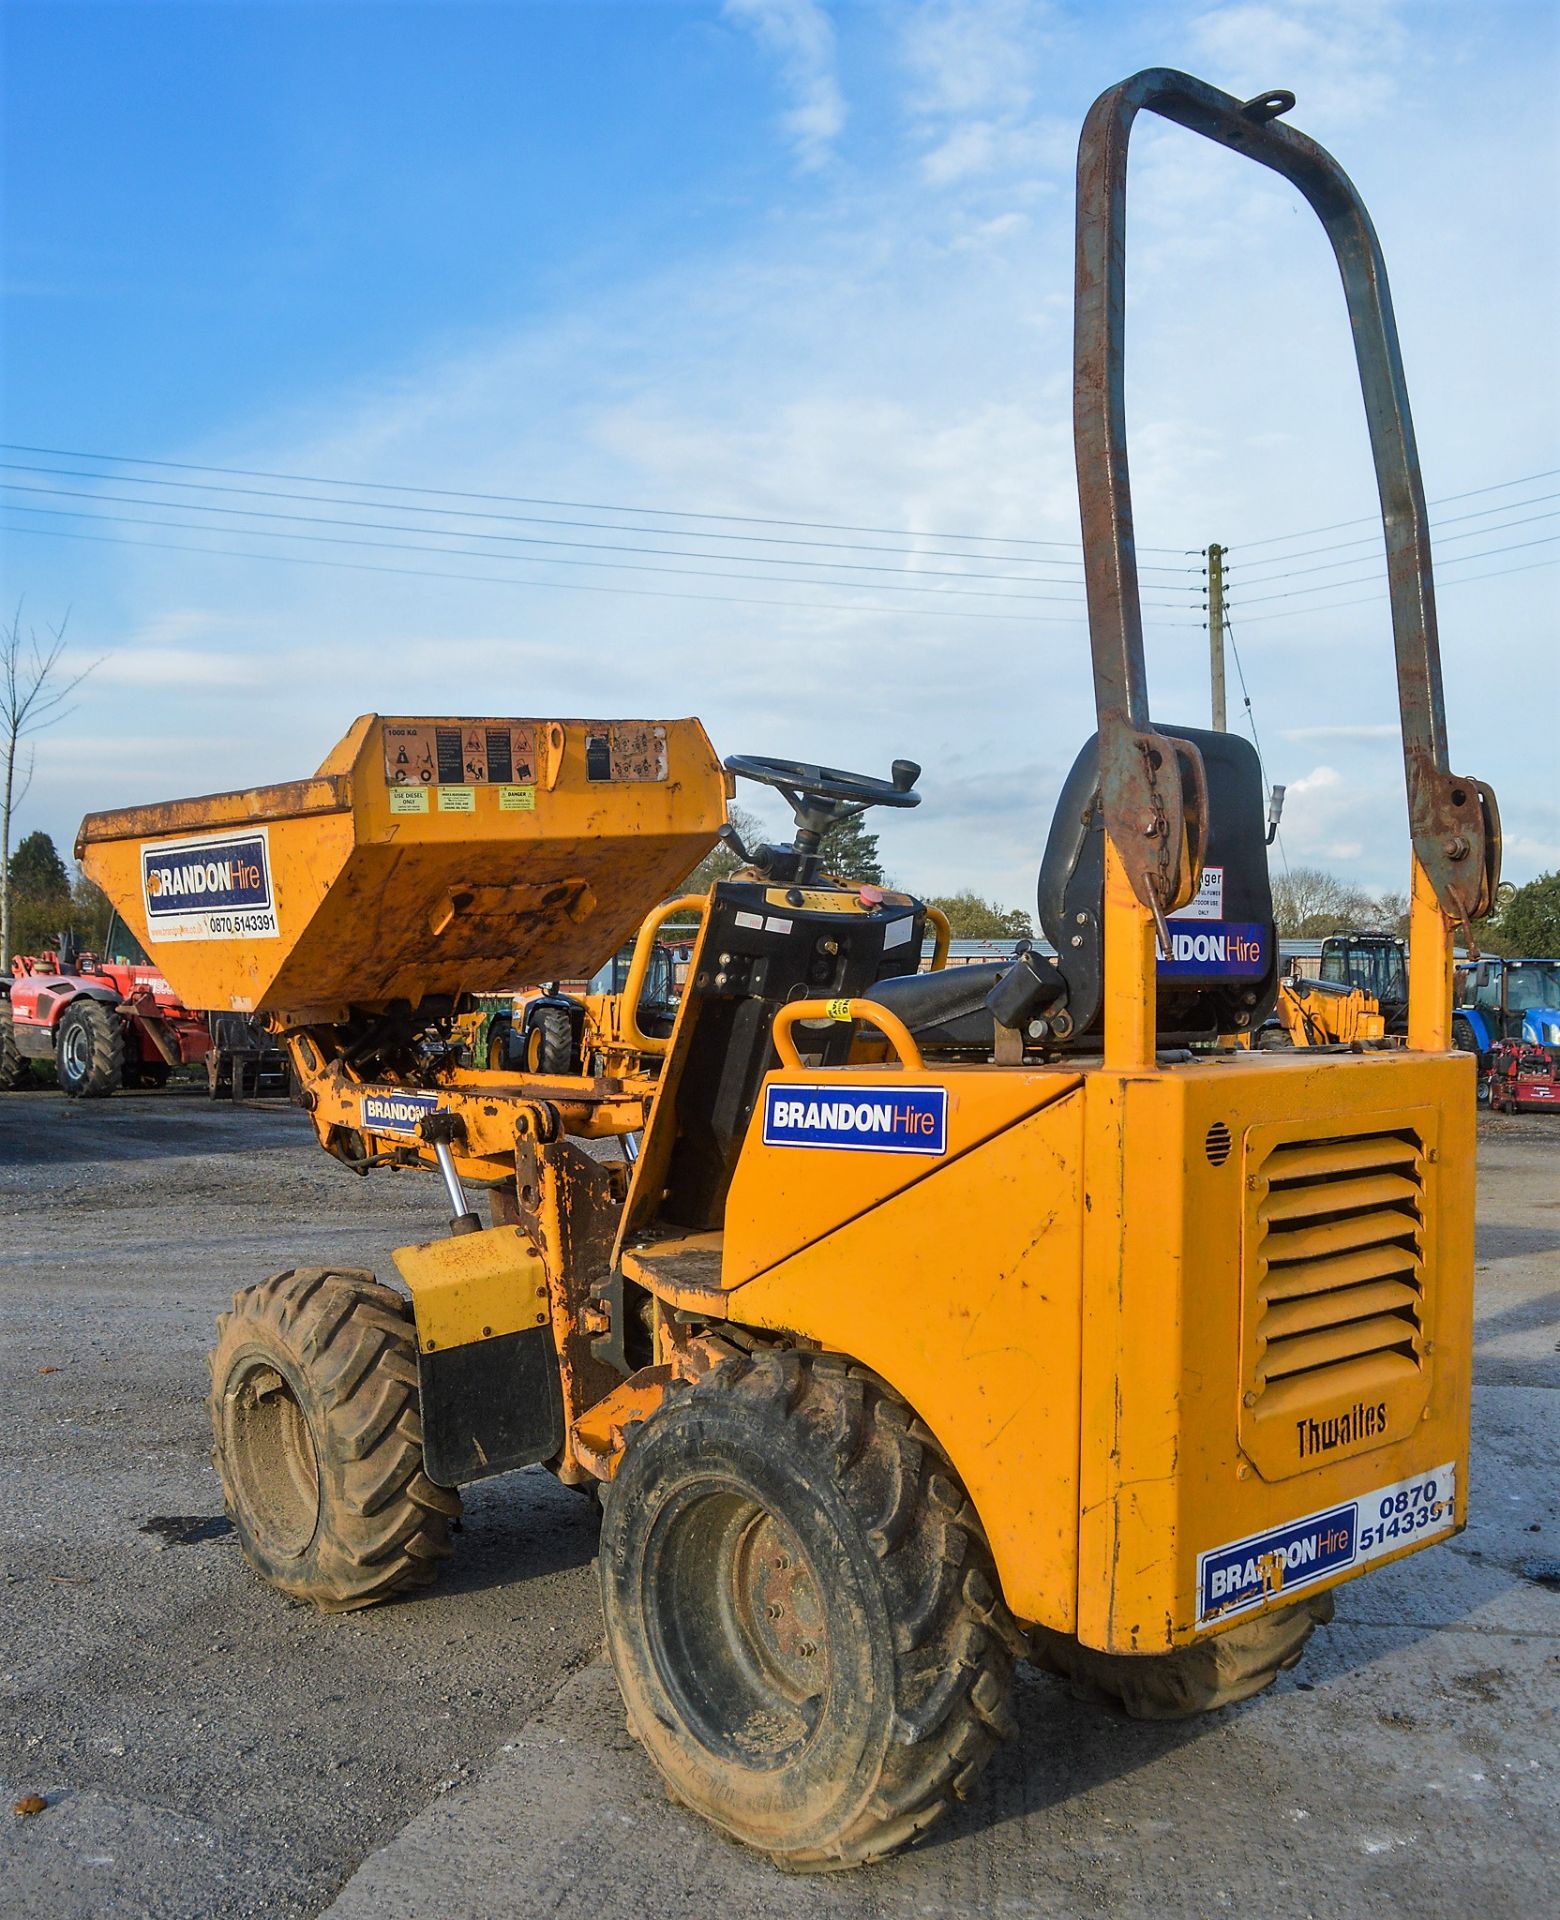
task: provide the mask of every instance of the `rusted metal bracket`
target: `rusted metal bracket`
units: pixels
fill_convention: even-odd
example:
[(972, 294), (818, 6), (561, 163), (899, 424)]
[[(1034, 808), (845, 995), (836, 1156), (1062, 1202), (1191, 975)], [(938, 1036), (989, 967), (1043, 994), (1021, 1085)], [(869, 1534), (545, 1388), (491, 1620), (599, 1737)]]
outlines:
[(1369, 215), (1348, 177), (1324, 148), (1278, 120), (1294, 105), (1294, 95), (1276, 90), (1244, 103), (1175, 69), (1147, 69), (1105, 92), (1089, 112), (1078, 148), (1074, 423), (1106, 825), (1138, 899), (1157, 913), (1168, 909), (1166, 847), (1146, 824), (1158, 812), (1174, 845), (1175, 810), (1163, 778), (1167, 742), (1150, 729), (1129, 480), (1123, 386), (1125, 221), (1128, 146), (1135, 115), (1147, 109), (1249, 157), (1288, 179), (1309, 202), (1332, 242), (1347, 302), (1383, 517), (1410, 822), (1414, 848), (1447, 918), (1467, 924), (1492, 905), (1500, 867), (1499, 815), (1487, 786), (1450, 775), (1426, 506), (1385, 265)]

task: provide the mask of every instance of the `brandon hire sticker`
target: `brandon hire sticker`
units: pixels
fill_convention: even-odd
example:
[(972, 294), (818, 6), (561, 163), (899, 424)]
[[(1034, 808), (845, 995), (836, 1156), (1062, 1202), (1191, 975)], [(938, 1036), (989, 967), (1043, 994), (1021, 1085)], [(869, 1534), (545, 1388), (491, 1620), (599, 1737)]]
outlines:
[(267, 938), (279, 936), (269, 863), (268, 829), (261, 828), (147, 844), (140, 849), (143, 891), (150, 942)]
[(1442, 1535), (1454, 1526), (1456, 1467), (1449, 1464), (1198, 1556), (1198, 1626), (1209, 1625), (1302, 1590), (1333, 1575)]
[(763, 1122), (763, 1142), (770, 1146), (840, 1149), (942, 1156), (946, 1151), (947, 1091), (942, 1087), (844, 1088), (838, 1085), (771, 1085), (766, 1089)]
[(364, 1133), (397, 1134), (416, 1137), (421, 1120), (439, 1109), (439, 1098), (436, 1094), (417, 1092), (398, 1092), (389, 1094), (365, 1093), (361, 1098), (361, 1126)]

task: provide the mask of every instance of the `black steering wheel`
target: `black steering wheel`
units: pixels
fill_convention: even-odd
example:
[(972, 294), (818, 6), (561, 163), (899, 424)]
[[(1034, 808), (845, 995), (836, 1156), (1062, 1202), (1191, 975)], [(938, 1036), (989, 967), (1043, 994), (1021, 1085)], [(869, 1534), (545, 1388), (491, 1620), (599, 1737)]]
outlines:
[(921, 797), (913, 788), (921, 770), (913, 761), (895, 760), (890, 781), (820, 765), (760, 756), (738, 755), (726, 758), (725, 769), (738, 776), (779, 789), (795, 805), (796, 795), (814, 799), (836, 806), (912, 808), (919, 805)]

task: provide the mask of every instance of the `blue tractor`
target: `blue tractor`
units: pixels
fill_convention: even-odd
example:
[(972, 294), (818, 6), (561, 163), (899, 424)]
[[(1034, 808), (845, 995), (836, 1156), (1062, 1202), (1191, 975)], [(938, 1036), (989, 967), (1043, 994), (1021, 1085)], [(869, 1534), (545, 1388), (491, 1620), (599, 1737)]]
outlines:
[(1496, 1049), (1506, 1042), (1560, 1052), (1560, 958), (1484, 958), (1457, 966), (1454, 998), (1453, 1041), (1456, 1046), (1477, 1055), (1482, 1090)]

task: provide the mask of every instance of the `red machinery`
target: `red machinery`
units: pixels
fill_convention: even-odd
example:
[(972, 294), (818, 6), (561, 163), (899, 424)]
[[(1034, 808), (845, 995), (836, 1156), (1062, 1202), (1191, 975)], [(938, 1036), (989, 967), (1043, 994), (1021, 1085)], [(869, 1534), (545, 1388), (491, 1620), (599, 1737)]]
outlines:
[(1527, 1041), (1500, 1040), (1491, 1051), (1488, 1072), (1489, 1101), (1492, 1110), (1515, 1113), (1526, 1110), (1560, 1109), (1560, 1075), (1557, 1071), (1557, 1056), (1554, 1050)]
[(205, 1061), (211, 1041), (204, 1015), (186, 1008), (116, 914), (101, 955), (72, 951), (69, 945), (34, 956), (13, 957), (9, 982), (0, 982), (0, 1091), (26, 1084), (32, 1061), (53, 1061), (60, 1086), (71, 1097), (101, 1097), (124, 1087), (162, 1085), (172, 1067)]

